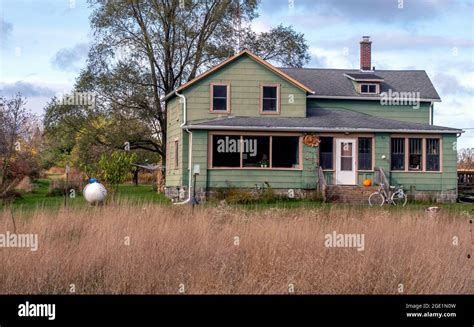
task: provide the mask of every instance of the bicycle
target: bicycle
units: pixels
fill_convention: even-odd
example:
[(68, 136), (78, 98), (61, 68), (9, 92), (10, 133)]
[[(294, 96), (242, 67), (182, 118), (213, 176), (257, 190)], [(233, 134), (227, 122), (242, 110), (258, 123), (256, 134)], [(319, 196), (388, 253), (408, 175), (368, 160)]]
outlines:
[(385, 204), (398, 205), (405, 206), (407, 202), (407, 196), (403, 189), (403, 186), (396, 187), (394, 186), (389, 186), (389, 192), (386, 191), (383, 183), (381, 183), (377, 191), (373, 192), (369, 197), (368, 201), (370, 206), (382, 206)]

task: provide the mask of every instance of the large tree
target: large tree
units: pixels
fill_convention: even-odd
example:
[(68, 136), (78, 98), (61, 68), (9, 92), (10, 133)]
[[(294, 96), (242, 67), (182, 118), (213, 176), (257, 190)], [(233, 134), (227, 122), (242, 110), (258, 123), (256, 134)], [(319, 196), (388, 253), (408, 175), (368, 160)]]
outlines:
[(458, 151), (458, 168), (461, 169), (474, 169), (474, 148), (463, 148)]
[(75, 88), (75, 92), (92, 92), (97, 96), (94, 109), (82, 106), (50, 106), (47, 115), (52, 123), (65, 123), (79, 131), (88, 121), (87, 117), (98, 114), (123, 120), (137, 120), (144, 124), (147, 133), (130, 135), (129, 140), (132, 149), (144, 149), (158, 153), (164, 160), (166, 152), (166, 114), (162, 97), (180, 85), (194, 78), (201, 72), (245, 47), (275, 64), (300, 67), (309, 60), (308, 49), (302, 34), (297, 33), (290, 27), (278, 26), (268, 32), (259, 34), (251, 31), (249, 23), (257, 16), (258, 0), (198, 0), (194, 1), (174, 0), (88, 0), (92, 7), (91, 24), (94, 34), (94, 41), (90, 50), (86, 67), (79, 76)]
[(39, 168), (37, 162), (37, 158), (39, 143), (41, 137), (35, 117), (25, 107), (26, 101), (21, 94), (8, 99), (0, 96), (0, 194), (0, 198), (5, 198), (25, 176), (36, 176), (39, 172)]

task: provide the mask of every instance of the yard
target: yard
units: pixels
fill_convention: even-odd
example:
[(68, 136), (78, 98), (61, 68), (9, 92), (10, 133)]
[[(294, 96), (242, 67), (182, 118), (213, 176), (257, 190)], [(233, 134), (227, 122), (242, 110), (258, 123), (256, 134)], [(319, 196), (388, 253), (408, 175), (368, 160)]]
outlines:
[[(188, 206), (169, 206), (149, 202), (140, 204), (136, 202), (94, 207), (84, 206), (71, 209), (52, 210), (44, 208), (34, 210), (30, 219), (23, 219), (22, 214), (16, 216), (17, 233), (34, 233), (38, 235), (38, 251), (21, 248), (5, 248), (0, 251), (0, 294), (69, 294), (137, 293), (154, 294), (194, 293), (200, 294), (231, 293), (267, 294), (272, 293), (337, 294), (404, 294), (472, 293), (472, 261), (466, 256), (472, 252), (469, 219), (473, 218), (465, 211), (443, 210), (434, 215), (418, 210), (399, 211), (353, 207), (324, 206), (308, 208), (250, 210), (222, 205), (215, 207), (198, 207), (193, 214)], [(346, 233), (364, 235), (363, 248), (326, 246), (327, 234)], [(13, 230), (10, 213), (4, 210), (0, 215), (0, 225), (3, 232)]]
[[(472, 205), (442, 205), (438, 213), (425, 212), (426, 204), (411, 204), (405, 208), (370, 208), (366, 206), (330, 205), (315, 201), (290, 201), (231, 206), (214, 202), (199, 206), (192, 212), (190, 206), (174, 206), (147, 186), (122, 185), (117, 200), (100, 207), (88, 206), (81, 196), (68, 200), (68, 208), (63, 207), (64, 197), (47, 197), (48, 180), (37, 180), (35, 192), (24, 194), (22, 199), (16, 201), (12, 210), (0, 210), (0, 233), (13, 232), (12, 212), (16, 223), (16, 233), (38, 235), (38, 251), (22, 248), (0, 248), (0, 294), (84, 294), (123, 293), (168, 294), (182, 293), (203, 294), (287, 294), (436, 294), (440, 293), (469, 294), (473, 293), (472, 256)], [(326, 243), (328, 234), (363, 235), (363, 247), (338, 246), (328, 247)]]
[[(50, 179), (38, 179), (33, 182), (34, 187), (32, 192), (22, 192), (22, 197), (15, 200), (13, 207), (14, 211), (21, 210), (31, 211), (32, 209), (41, 208), (57, 209), (64, 206), (64, 196), (48, 196), (49, 185), (54, 177), (50, 175)], [(116, 199), (118, 202), (125, 201), (133, 203), (136, 202), (141, 202), (160, 203), (165, 204), (169, 202), (164, 196), (153, 191), (151, 185), (141, 185), (135, 186), (131, 184), (124, 184), (119, 186), (119, 191)], [(71, 207), (82, 207), (88, 205), (82, 196), (79, 193), (75, 198), (67, 197), (67, 205)], [(4, 208), (0, 201), (0, 210)]]
[[(49, 196), (48, 192), (50, 181), (56, 177), (53, 175), (49, 175), (48, 178), (38, 179), (33, 182), (34, 188), (32, 192), (22, 192), (22, 196), (14, 201), (12, 207), (14, 211), (31, 211), (38, 208), (58, 209), (64, 206), (64, 196)], [(169, 205), (172, 203), (162, 194), (158, 194), (152, 190), (152, 186), (148, 184), (144, 184), (136, 186), (131, 183), (119, 185), (119, 191), (114, 202), (123, 203), (153, 203), (165, 205)], [(264, 201), (256, 201), (245, 204), (237, 204), (232, 206), (238, 208), (252, 210), (260, 210), (276, 208), (285, 209), (330, 207), (334, 205), (324, 203), (318, 200), (302, 199), (304, 200), (292, 199), (287, 199), (283, 201), (274, 200)], [(405, 208), (385, 206), (383, 210), (400, 211), (416, 211), (423, 210), (429, 206), (437, 206), (445, 210), (452, 212), (470, 211), (474, 210), (474, 205), (470, 204), (431, 204), (424, 202), (409, 202)], [(67, 197), (67, 207), (80, 208), (88, 205), (80, 194), (73, 198)], [(219, 201), (212, 200), (204, 205), (206, 207), (214, 207), (218, 205)], [(336, 207), (367, 207), (364, 205), (346, 205), (340, 204)], [(6, 208), (0, 200), (0, 210)]]

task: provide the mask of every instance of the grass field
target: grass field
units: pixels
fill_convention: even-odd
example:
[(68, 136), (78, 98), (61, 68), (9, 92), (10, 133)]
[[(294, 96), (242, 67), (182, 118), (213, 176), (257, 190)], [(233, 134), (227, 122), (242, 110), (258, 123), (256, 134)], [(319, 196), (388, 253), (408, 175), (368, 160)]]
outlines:
[[(64, 197), (58, 196), (48, 196), (48, 191), (50, 179), (38, 179), (33, 182), (34, 186), (34, 192), (22, 193), (22, 198), (16, 199), (12, 206), (15, 211), (30, 211), (43, 208), (57, 210), (64, 206)], [(151, 185), (141, 185), (135, 186), (131, 184), (119, 185), (119, 191), (114, 202), (141, 203), (153, 203), (165, 205), (171, 205), (170, 201), (163, 194), (159, 194), (153, 191)], [(233, 205), (237, 208), (252, 210), (281, 209), (287, 209), (306, 208), (306, 209), (330, 207), (333, 205), (308, 199), (299, 200), (297, 199), (288, 199), (284, 201), (264, 202), (258, 202), (250, 204)], [(470, 204), (432, 204), (452, 212), (469, 211), (474, 209), (474, 205)], [(431, 204), (420, 202), (410, 202), (405, 208), (387, 206), (383, 209), (396, 211), (417, 210), (422, 210)], [(80, 208), (88, 205), (82, 196), (79, 195), (74, 198), (67, 198), (67, 207)], [(218, 205), (219, 201), (210, 201), (203, 206), (208, 207), (214, 207)], [(337, 207), (355, 207), (352, 205), (340, 205)], [(56, 178), (54, 174), (49, 174), (51, 179)], [(4, 208), (0, 200), (0, 211)], [(367, 207), (366, 205), (358, 205), (362, 208)]]
[[(439, 213), (430, 215), (421, 209), (412, 208), (403, 211), (344, 206), (327, 206), (285, 209), (276, 208), (256, 210), (240, 207), (216, 206), (197, 207), (192, 215), (189, 206), (176, 206), (122, 201), (101, 207), (85, 206), (54, 210), (47, 208), (33, 210), (28, 219), (23, 219), (21, 211), (16, 214), (17, 233), (34, 233), (38, 235), (38, 251), (22, 248), (0, 248), (0, 294), (68, 294), (73, 289), (76, 294), (121, 294), (125, 293), (166, 294), (186, 293), (199, 294), (284, 294), (294, 292), (298, 294), (406, 294), (473, 293), (473, 261), (466, 256), (473, 251), (469, 220), (473, 218), (464, 210), (441, 209)], [(333, 232), (364, 235), (364, 248), (362, 252), (352, 247), (325, 247), (325, 236)], [(13, 230), (10, 211), (0, 211), (0, 233)], [(457, 245), (453, 244), (454, 237), (458, 240)]]
[[(33, 192), (22, 193), (22, 198), (16, 199), (13, 205), (13, 209), (17, 211), (22, 210), (31, 211), (32, 209), (41, 208), (58, 209), (64, 205), (64, 197), (58, 196), (48, 196), (48, 191), (50, 180), (48, 179), (38, 179), (33, 182), (34, 186)], [(141, 185), (135, 186), (130, 184), (119, 185), (119, 191), (116, 200), (119, 201), (127, 201), (128, 203), (141, 202), (139, 203), (147, 202), (165, 204), (170, 202), (164, 196), (153, 191), (151, 185)], [(82, 207), (88, 205), (80, 193), (74, 198), (68, 198), (67, 201), (68, 206), (73, 207)], [(0, 201), (0, 210), (2, 209), (2, 205)]]

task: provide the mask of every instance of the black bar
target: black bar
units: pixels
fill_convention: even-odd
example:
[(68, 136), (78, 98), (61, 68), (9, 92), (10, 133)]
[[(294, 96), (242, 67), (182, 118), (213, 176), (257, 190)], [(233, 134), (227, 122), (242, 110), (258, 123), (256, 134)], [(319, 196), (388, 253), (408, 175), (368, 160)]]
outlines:
[[(188, 321), (194, 325), (199, 322), (216, 322), (224, 326), (230, 323), (240, 322), (246, 325), (258, 318), (270, 322), (280, 323), (287, 321), (293, 325), (302, 324), (310, 326), (325, 322), (324, 327), (329, 322), (334, 324), (349, 323), (354, 325), (364, 323), (375, 323), (379, 326), (394, 324), (398, 326), (474, 326), (474, 295), (401, 295), (397, 296), (347, 295), (268, 295), (262, 296), (166, 295), (162, 296), (152, 295), (5, 295), (0, 297), (0, 327), (19, 326), (66, 326), (76, 324), (87, 326), (100, 322), (106, 322), (108, 327), (114, 324), (122, 325), (129, 322), (133, 325), (165, 325), (165, 321), (179, 323)], [(55, 320), (50, 320), (46, 317), (19, 317), (19, 305), (30, 304), (55, 304)], [(408, 317), (407, 313), (418, 313), (422, 314), (435, 313), (454, 315), (450, 317)]]

